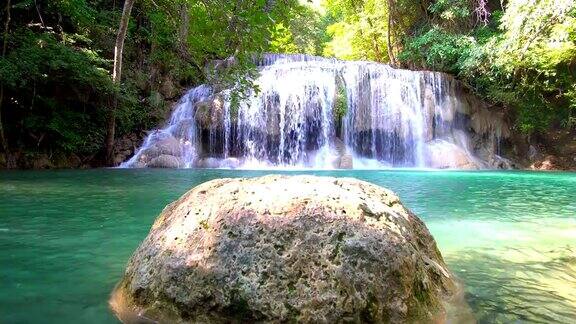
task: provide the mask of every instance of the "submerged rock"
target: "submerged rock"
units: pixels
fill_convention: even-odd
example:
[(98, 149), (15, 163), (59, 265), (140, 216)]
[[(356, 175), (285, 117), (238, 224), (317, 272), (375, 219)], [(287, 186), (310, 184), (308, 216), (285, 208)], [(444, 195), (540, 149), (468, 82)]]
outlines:
[(432, 237), (422, 222), (402, 204), (397, 196), (389, 190), (356, 179), (303, 176), (267, 176), (253, 179), (218, 179), (199, 185), (165, 208), (154, 224), (148, 236), (135, 252), (111, 300), (112, 308), (123, 322), (199, 322), (203, 323), (236, 321), (257, 322), (426, 322), (443, 319), (444, 302), (456, 292), (453, 276), (447, 269)]

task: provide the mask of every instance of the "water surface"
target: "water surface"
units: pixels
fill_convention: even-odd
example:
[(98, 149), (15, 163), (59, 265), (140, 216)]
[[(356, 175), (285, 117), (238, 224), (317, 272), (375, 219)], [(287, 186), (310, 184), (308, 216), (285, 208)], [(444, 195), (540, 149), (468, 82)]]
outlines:
[[(196, 170), (114, 170), (0, 172), (0, 323), (116, 323), (106, 304), (109, 294), (121, 276), (125, 265), (132, 252), (145, 237), (153, 221), (166, 204), (174, 200), (194, 185), (211, 179), (225, 177), (250, 177), (273, 173), (268, 171)], [(436, 239), (443, 255), (452, 271), (460, 277), (466, 286), (466, 297), (480, 323), (507, 322), (576, 322), (576, 173), (484, 172), (361, 171), (312, 171), (295, 173), (355, 177), (390, 188), (399, 194), (403, 202), (423, 219)]]

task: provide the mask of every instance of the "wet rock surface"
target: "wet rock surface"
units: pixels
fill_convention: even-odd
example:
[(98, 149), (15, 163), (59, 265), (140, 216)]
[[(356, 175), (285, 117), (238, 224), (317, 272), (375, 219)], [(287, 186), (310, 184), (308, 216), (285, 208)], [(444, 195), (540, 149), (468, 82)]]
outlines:
[(440, 140), (433, 140), (427, 148), (426, 153), (427, 162), (430, 167), (438, 169), (460, 169), (471, 170), (478, 169), (480, 162), (476, 160), (464, 150), (456, 145), (451, 144)]
[(142, 136), (138, 136), (136, 133), (132, 133), (126, 135), (119, 138), (115, 141), (114, 150), (114, 166), (120, 165), (124, 161), (133, 155), (142, 143)]
[(251, 322), (415, 322), (442, 321), (445, 301), (455, 293), (454, 278), (447, 269), (432, 237), (423, 223), (402, 204), (397, 196), (389, 190), (356, 179), (304, 176), (267, 176), (253, 179), (218, 179), (199, 185), (165, 208), (154, 224), (148, 236), (131, 257), (124, 276), (113, 294), (110, 305), (124, 322)]
[(177, 168), (184, 167), (184, 163), (177, 157), (171, 155), (163, 154), (153, 159), (147, 164), (148, 167), (155, 168)]

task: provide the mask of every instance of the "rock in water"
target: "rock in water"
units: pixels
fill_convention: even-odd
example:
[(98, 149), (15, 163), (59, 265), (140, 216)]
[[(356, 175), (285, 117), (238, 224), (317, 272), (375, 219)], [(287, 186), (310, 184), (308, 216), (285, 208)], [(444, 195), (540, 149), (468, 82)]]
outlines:
[(153, 159), (148, 163), (148, 167), (155, 168), (178, 168), (184, 166), (184, 163), (177, 157), (171, 155), (163, 154)]
[(165, 208), (154, 224), (148, 236), (135, 252), (111, 300), (112, 308), (123, 322), (187, 322), (216, 323), (233, 321), (248, 322), (426, 322), (443, 319), (444, 303), (455, 292), (455, 285), (451, 274), (447, 269), (432, 237), (422, 221), (402, 205), (398, 197), (389, 190), (356, 179), (304, 176), (267, 176), (253, 179), (218, 179), (199, 185)]

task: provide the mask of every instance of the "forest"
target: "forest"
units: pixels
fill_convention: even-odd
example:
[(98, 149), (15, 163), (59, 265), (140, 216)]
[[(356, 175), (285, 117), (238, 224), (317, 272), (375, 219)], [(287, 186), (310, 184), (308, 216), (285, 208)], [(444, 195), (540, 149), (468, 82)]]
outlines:
[(0, 0), (0, 323), (576, 323), (576, 0)]
[(113, 0), (5, 0), (1, 13), (2, 45), (0, 64), (0, 166), (8, 168), (111, 166), (120, 163), (114, 159), (115, 148), (125, 138), (141, 140), (146, 131), (159, 125), (166, 119), (172, 106), (186, 89), (216, 77), (211, 63), (233, 57), (238, 64), (218, 75), (218, 82), (236, 86), (240, 94), (243, 87), (250, 87), (250, 77), (255, 70), (254, 57), (263, 53), (302, 53), (346, 60), (366, 60), (386, 63), (397, 68), (440, 71), (454, 75), (471, 91), (490, 104), (494, 111), (504, 111), (515, 132), (529, 137), (559, 129), (573, 131), (576, 123), (576, 6), (573, 0), (333, 0), (311, 1), (285, 0), (130, 0), (125, 2)]

